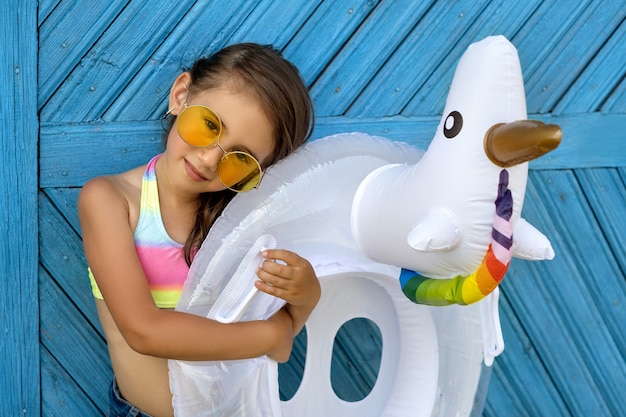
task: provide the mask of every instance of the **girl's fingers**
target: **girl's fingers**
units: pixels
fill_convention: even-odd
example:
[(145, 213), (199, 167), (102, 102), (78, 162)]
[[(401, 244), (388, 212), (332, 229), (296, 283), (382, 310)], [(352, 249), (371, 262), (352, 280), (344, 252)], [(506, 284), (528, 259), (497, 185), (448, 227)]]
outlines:
[(273, 286), (262, 280), (257, 280), (255, 283), (256, 288), (263, 292), (264, 292), (271, 295), (279, 297), (280, 294), (282, 290), (278, 287)]
[[(283, 275), (276, 273), (276, 270), (270, 271), (263, 266), (257, 269), (256, 273), (260, 280), (272, 286), (279, 287), (284, 287), (288, 284), (290, 280)], [(270, 266), (270, 270), (274, 268)], [(271, 263), (266, 261), (265, 263)]]
[(312, 299), (318, 299), (319, 287), (319, 282), (311, 265), (306, 259), (301, 257), (295, 253), (287, 250), (277, 249), (268, 250), (263, 251), (263, 255), (266, 259), (257, 270), (257, 275), (260, 281), (255, 284), (258, 289), (269, 294), (283, 299), (293, 305), (305, 305), (310, 304)]
[(282, 262), (288, 265), (296, 266), (306, 261), (295, 253), (287, 250), (281, 249), (265, 249), (262, 254), (266, 259), (271, 260)]
[(259, 272), (278, 277), (289, 278), (292, 270), (292, 267), (288, 265), (282, 264), (272, 260), (265, 260), (259, 268)]

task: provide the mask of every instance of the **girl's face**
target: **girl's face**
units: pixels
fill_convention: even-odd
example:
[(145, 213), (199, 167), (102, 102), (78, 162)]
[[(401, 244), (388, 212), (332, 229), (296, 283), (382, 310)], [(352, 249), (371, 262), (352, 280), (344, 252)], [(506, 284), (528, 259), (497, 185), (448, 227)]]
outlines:
[(184, 100), (178, 107), (176, 114), (180, 114), (186, 102), (187, 106), (200, 105), (208, 107), (218, 115), (222, 123), (222, 130), (219, 140), (219, 146), (196, 147), (188, 144), (180, 136), (176, 121), (169, 134), (165, 153), (167, 157), (169, 174), (178, 191), (187, 190), (192, 193), (221, 191), (226, 188), (218, 176), (218, 165), (224, 155), (224, 151), (245, 151), (262, 164), (271, 157), (275, 145), (272, 125), (257, 100), (248, 94), (227, 88), (221, 88), (185, 96)]

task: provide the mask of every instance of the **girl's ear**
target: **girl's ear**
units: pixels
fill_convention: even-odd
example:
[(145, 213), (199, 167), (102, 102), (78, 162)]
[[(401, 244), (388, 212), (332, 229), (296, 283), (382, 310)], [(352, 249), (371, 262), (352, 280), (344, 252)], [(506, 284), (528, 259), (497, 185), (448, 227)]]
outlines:
[(168, 109), (171, 109), (170, 115), (177, 116), (182, 110), (186, 100), (188, 92), (189, 86), (191, 83), (191, 74), (187, 71), (182, 73), (177, 77), (172, 86), (170, 91), (169, 100), (169, 104)]

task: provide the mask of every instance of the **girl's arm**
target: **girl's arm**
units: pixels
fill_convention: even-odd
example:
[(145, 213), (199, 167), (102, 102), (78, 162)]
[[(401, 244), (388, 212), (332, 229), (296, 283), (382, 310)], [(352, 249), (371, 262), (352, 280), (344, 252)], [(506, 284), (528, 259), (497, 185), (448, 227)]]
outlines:
[(158, 357), (185, 360), (224, 360), (248, 358), (269, 354), (278, 360), (288, 360), (293, 336), (291, 316), (282, 310), (269, 320), (230, 324), (224, 324), (201, 317), (171, 310), (160, 309), (156, 307), (136, 252), (132, 229), (129, 219), (129, 203), (122, 190), (125, 186), (118, 177), (102, 177), (89, 181), (83, 188), (79, 197), (78, 208), (86, 257), (108, 308), (118, 328), (130, 347), (140, 353)]
[(308, 261), (291, 251), (279, 249), (265, 250), (263, 254), (266, 260), (257, 272), (260, 280), (256, 282), (257, 288), (267, 293), (283, 299), (288, 303), (285, 308), (293, 320), (293, 334), (297, 335), (304, 326), (306, 321), (317, 304), (321, 295), (321, 287), (314, 270)]

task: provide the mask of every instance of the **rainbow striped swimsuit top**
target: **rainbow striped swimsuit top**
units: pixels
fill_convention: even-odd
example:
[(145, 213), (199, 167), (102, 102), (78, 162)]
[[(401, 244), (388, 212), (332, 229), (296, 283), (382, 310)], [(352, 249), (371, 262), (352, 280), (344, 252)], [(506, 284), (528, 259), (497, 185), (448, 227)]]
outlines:
[[(157, 182), (155, 170), (155, 165), (160, 155), (156, 155), (148, 164), (142, 180), (142, 186), (139, 218), (134, 233), (135, 244), (138, 256), (146, 276), (155, 304), (161, 308), (174, 308), (179, 300), (183, 285), (187, 277), (189, 267), (184, 259), (183, 246), (171, 239), (166, 230), (161, 217)], [(90, 269), (89, 274), (93, 296), (99, 299), (104, 299)]]

